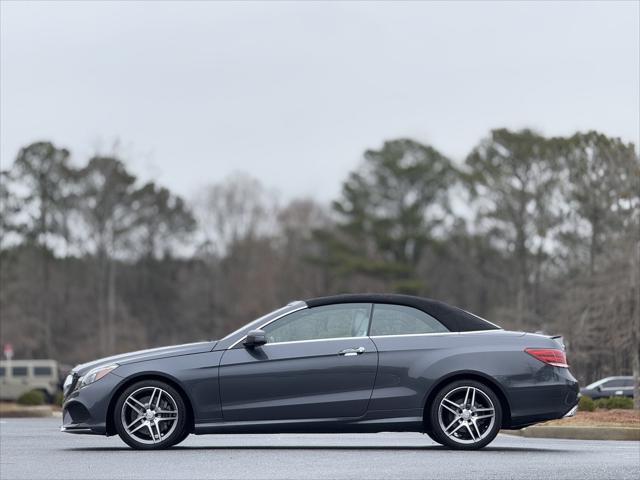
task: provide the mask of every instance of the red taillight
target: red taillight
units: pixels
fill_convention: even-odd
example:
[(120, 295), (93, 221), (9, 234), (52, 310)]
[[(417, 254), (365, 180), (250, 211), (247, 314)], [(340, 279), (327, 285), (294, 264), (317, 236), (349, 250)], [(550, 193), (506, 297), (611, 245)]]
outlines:
[(531, 355), (538, 360), (544, 363), (557, 367), (568, 368), (565, 352), (561, 350), (557, 349), (544, 349), (526, 348), (525, 352)]

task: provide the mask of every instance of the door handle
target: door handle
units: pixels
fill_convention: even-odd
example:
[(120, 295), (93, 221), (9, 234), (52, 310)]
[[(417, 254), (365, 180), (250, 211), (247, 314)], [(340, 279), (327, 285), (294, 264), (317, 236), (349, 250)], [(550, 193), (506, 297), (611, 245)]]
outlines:
[(366, 351), (364, 347), (359, 347), (357, 348), (351, 348), (345, 349), (339, 352), (338, 351), (338, 355), (345, 356), (355, 356), (363, 353)]

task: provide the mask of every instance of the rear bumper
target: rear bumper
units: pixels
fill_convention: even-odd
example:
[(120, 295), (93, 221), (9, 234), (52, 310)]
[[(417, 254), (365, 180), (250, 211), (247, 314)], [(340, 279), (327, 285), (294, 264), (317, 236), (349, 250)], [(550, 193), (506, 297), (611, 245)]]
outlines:
[(579, 397), (579, 384), (567, 368), (546, 366), (540, 371), (542, 375), (535, 379), (533, 383), (513, 386), (507, 391), (511, 408), (511, 420), (508, 428), (520, 428), (537, 423), (574, 415), (577, 408)]
[(578, 405), (575, 405), (570, 411), (565, 414), (563, 418), (573, 417), (577, 413), (578, 407)]

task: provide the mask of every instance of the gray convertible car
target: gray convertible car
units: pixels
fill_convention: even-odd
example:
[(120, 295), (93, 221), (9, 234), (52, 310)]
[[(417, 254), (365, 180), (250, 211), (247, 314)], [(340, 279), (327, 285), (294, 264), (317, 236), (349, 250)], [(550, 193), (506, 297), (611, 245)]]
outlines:
[(482, 448), (493, 440), (500, 429), (518, 429), (532, 424), (573, 414), (578, 400), (578, 383), (569, 370), (562, 344), (555, 338), (529, 333), (507, 331), (471, 313), (434, 300), (402, 295), (348, 294), (293, 302), (252, 322), (219, 340), (141, 351), (102, 359), (75, 367), (64, 383), (63, 432), (120, 436), (124, 442), (136, 449), (160, 449), (175, 445), (191, 434), (238, 433), (423, 431), (439, 444), (458, 449)]

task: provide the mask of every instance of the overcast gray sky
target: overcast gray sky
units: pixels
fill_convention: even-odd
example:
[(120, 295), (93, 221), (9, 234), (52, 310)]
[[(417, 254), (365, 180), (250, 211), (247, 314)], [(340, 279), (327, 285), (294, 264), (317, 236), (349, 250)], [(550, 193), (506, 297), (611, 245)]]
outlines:
[(638, 144), (640, 133), (639, 2), (496, 3), (275, 3), (151, 2), (17, 3), (1, 2), (0, 134), (2, 167), (6, 168), (22, 145), (44, 138), (71, 149), (78, 163), (99, 148), (107, 149), (117, 137), (129, 166), (144, 179), (155, 179), (187, 196), (204, 183), (217, 181), (235, 170), (246, 170), (287, 196), (310, 194), (324, 201), (336, 195), (346, 174), (357, 165), (365, 148), (378, 148), (385, 139), (406, 135), (431, 144), (458, 161), (492, 128), (530, 126), (550, 135), (569, 134), (578, 129), (596, 129)]

